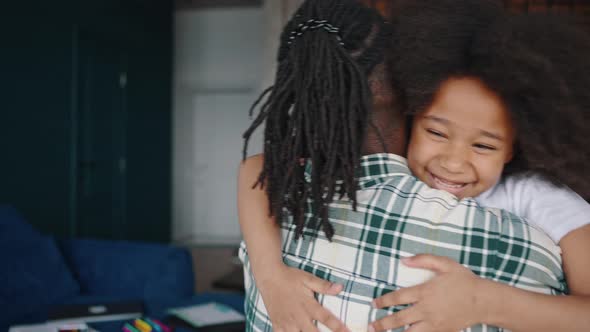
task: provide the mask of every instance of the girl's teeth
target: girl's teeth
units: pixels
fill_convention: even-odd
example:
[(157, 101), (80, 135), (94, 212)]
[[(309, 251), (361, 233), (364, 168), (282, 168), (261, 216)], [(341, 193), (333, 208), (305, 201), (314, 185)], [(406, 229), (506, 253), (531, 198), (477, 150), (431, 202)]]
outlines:
[(461, 184), (450, 183), (436, 177), (435, 176), (435, 180), (440, 184), (446, 187), (453, 188), (460, 188), (464, 186), (465, 185)]

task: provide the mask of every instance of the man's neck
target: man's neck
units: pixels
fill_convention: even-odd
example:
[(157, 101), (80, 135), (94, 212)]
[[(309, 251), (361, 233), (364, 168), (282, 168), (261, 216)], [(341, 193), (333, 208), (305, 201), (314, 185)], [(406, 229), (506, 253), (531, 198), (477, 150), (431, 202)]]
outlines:
[(406, 140), (406, 135), (403, 126), (396, 126), (393, 128), (376, 128), (370, 125), (369, 126), (362, 153), (366, 155), (378, 153), (389, 153), (401, 156), (405, 156), (407, 143)]
[(407, 144), (406, 125), (406, 119), (404, 115), (396, 110), (392, 103), (379, 103), (373, 105), (367, 129), (367, 133), (363, 147), (363, 155), (379, 153), (390, 153), (402, 156), (405, 156)]

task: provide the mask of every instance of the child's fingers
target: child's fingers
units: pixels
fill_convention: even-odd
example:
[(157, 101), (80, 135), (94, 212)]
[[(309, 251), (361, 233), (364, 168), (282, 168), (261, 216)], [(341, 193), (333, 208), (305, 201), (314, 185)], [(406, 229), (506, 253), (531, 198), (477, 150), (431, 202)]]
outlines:
[(447, 272), (459, 263), (457, 263), (448, 257), (425, 254), (420, 254), (415, 256), (402, 259), (402, 261), (405, 265), (416, 268), (422, 268), (426, 269), (431, 270), (437, 273), (443, 273)]
[(327, 327), (330, 331), (335, 332), (350, 332), (346, 327), (342, 321), (341, 321), (333, 314), (328, 310), (318, 304), (318, 308), (310, 308), (309, 312), (312, 315), (313, 319)]
[(301, 321), (300, 321), (298, 325), (300, 325), (298, 329), (295, 331), (300, 332), (319, 332), (318, 328), (313, 324), (312, 320), (308, 318)]
[(422, 321), (411, 325), (410, 328), (405, 331), (406, 332), (423, 332), (432, 331), (432, 329), (423, 321)]
[(420, 312), (415, 307), (410, 307), (403, 310), (380, 319), (372, 323), (371, 324), (369, 330), (375, 332), (382, 331), (399, 328), (419, 322), (421, 318)]
[(414, 303), (418, 301), (418, 297), (420, 292), (419, 288), (422, 285), (412, 287), (402, 288), (391, 292), (374, 299), (372, 305), (376, 308), (382, 308), (408, 304)]
[(324, 294), (329, 295), (336, 295), (342, 291), (342, 285), (338, 284), (322, 279), (311, 274), (304, 280), (304, 285), (316, 293)]

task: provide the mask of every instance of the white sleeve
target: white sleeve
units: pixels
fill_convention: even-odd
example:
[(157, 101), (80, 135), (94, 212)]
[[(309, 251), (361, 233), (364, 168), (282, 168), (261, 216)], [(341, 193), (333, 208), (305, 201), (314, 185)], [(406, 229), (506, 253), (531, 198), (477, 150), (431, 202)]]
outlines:
[(582, 226), (590, 224), (590, 204), (570, 189), (566, 187), (557, 187), (538, 175), (530, 174), (510, 176), (503, 179), (494, 187), (477, 197), (476, 199), (481, 206), (500, 208), (524, 218), (531, 224), (540, 228), (546, 233), (557, 243), (568, 233)]

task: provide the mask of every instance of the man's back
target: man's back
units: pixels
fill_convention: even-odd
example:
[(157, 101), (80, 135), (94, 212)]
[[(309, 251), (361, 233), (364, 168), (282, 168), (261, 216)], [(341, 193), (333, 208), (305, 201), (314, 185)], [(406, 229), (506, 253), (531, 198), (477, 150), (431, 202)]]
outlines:
[[(473, 200), (458, 200), (446, 192), (430, 189), (411, 175), (403, 158), (390, 154), (376, 154), (362, 157), (357, 196), (357, 211), (353, 211), (350, 202), (343, 199), (330, 204), (329, 217), (335, 231), (331, 243), (323, 234), (314, 229), (304, 228), (303, 238), (295, 240), (295, 227), (286, 221), (283, 226), (283, 256), (286, 264), (312, 273), (325, 279), (344, 285), (343, 291), (337, 296), (320, 296), (319, 301), (339, 317), (353, 331), (366, 331), (369, 322), (398, 311), (404, 307), (396, 307), (385, 310), (371, 308), (371, 302), (374, 298), (399, 288), (419, 284), (432, 277), (432, 272), (409, 268), (401, 264), (400, 258), (423, 253), (446, 256), (468, 267), (477, 275), (524, 289), (549, 294), (562, 294), (566, 288), (561, 266), (560, 249), (544, 233), (526, 224), (519, 218), (502, 211), (479, 208)], [(241, 256), (246, 268), (246, 311), (253, 330), (268, 328), (270, 321), (252, 278), (245, 249), (242, 244)], [(497, 328), (477, 326), (472, 331), (493, 331)], [(309, 221), (313, 216), (307, 213), (306, 217)]]

